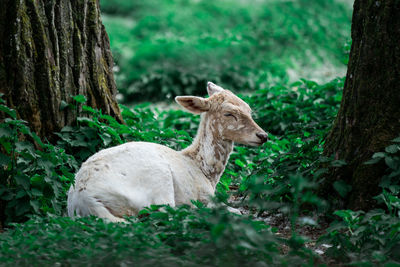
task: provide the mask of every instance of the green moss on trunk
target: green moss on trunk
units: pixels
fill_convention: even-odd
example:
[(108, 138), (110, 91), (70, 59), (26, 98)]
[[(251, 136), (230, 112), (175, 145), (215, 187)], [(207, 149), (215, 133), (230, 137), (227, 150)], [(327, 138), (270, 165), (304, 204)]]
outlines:
[(122, 121), (119, 108), (115, 98), (117, 92), (112, 70), (113, 62), (110, 50), (108, 37), (101, 22), (98, 0), (81, 0), (77, 1), (59, 0), (25, 0), (21, 1), (5, 0), (0, 3), (0, 91), (5, 94), (8, 105), (16, 109), (20, 118), (28, 121), (33, 129), (42, 137), (52, 138), (52, 133), (71, 123), (77, 116), (74, 110), (65, 109), (60, 111), (61, 101), (71, 102), (71, 97), (78, 94), (82, 94), (86, 96), (90, 105)]

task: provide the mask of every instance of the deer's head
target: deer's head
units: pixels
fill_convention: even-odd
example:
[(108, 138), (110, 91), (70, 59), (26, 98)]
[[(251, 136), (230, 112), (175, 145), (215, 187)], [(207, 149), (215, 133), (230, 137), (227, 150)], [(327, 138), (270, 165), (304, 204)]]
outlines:
[(205, 113), (204, 116), (215, 138), (219, 138), (223, 140), (228, 140), (246, 145), (259, 146), (268, 140), (268, 134), (256, 124), (251, 115), (251, 109), (249, 105), (230, 91), (224, 89), (208, 81), (207, 90), (210, 98), (205, 98), (193, 96), (176, 96), (175, 101), (189, 111), (196, 114)]

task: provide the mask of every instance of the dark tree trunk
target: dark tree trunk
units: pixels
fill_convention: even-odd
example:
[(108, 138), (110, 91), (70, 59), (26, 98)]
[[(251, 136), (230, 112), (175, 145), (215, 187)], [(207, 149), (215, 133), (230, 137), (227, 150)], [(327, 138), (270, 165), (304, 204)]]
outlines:
[(71, 97), (79, 94), (87, 96), (87, 105), (100, 109), (106, 114), (113, 116), (122, 121), (119, 108), (115, 98), (117, 92), (112, 70), (113, 62), (109, 45), (109, 40), (101, 21), (98, 0), (0, 0), (0, 92), (4, 93), (8, 105), (16, 109), (19, 117), (29, 122), (31, 128), (40, 136), (49, 138), (54, 131), (58, 131), (64, 126), (71, 123), (78, 115), (71, 109), (60, 110), (61, 100), (71, 104)]
[(400, 0), (355, 0), (352, 24), (352, 44), (341, 106), (331, 131), (326, 140), (324, 151), (325, 155), (334, 155), (335, 159), (342, 159), (348, 162), (346, 166), (331, 169), (321, 187), (321, 192), (326, 196), (336, 196), (332, 186), (335, 181), (341, 180), (352, 186), (352, 190), (343, 200), (343, 208), (360, 209), (368, 210), (376, 205), (372, 198), (380, 192), (379, 183), (385, 171), (385, 164), (365, 165), (364, 162), (370, 159), (374, 152), (383, 151), (392, 139), (400, 135)]

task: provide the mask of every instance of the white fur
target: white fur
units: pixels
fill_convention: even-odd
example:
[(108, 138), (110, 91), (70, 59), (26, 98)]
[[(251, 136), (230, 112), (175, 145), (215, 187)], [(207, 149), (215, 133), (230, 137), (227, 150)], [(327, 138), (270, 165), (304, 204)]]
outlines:
[(191, 159), (182, 155), (182, 153), (154, 143), (138, 142), (132, 142), (103, 150), (88, 159), (77, 173), (75, 186), (71, 186), (68, 195), (68, 216), (86, 216), (91, 214), (106, 218), (112, 221), (119, 221), (121, 215), (135, 215), (144, 207), (154, 204), (168, 204), (172, 206), (183, 204), (189, 204), (191, 199), (206, 200), (214, 191), (213, 186)]
[[(248, 111), (248, 105), (231, 93), (218, 86), (209, 83), (208, 88), (210, 99), (189, 96), (177, 98), (177, 102), (193, 113), (202, 113), (199, 129), (193, 144), (184, 150), (179, 152), (158, 144), (142, 142), (131, 142), (103, 150), (93, 155), (82, 165), (75, 178), (75, 183), (68, 192), (68, 215), (72, 217), (94, 215), (116, 222), (123, 221), (123, 215), (135, 215), (143, 208), (152, 204), (166, 204), (173, 206), (184, 204), (191, 204), (191, 200), (198, 200), (207, 204), (211, 195), (215, 193), (215, 188), (224, 170), (235, 140), (253, 145), (259, 145), (267, 140), (261, 141), (256, 137), (256, 133), (265, 133), (251, 118)], [(231, 126), (230, 123), (237, 123), (231, 117), (228, 121), (224, 115), (222, 100), (230, 101), (237, 104), (236, 108), (245, 110), (240, 120), (248, 121), (246, 125), (239, 125)], [(244, 128), (243, 132), (239, 131), (233, 134), (232, 129), (236, 130)], [(231, 140), (223, 135), (232, 136)]]

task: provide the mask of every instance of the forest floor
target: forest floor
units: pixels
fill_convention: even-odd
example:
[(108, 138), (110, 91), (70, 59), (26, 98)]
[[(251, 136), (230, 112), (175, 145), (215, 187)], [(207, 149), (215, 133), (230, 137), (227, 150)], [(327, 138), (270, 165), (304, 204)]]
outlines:
[[(323, 262), (330, 266), (336, 264), (333, 260), (328, 257), (324, 256), (326, 250), (332, 245), (326, 244), (318, 244), (318, 240), (321, 236), (325, 234), (328, 227), (329, 227), (329, 223), (324, 220), (316, 217), (311, 219), (319, 223), (315, 226), (309, 225), (296, 225), (296, 233), (299, 235), (304, 237), (308, 240), (305, 244), (306, 247), (312, 250), (323, 258)], [(265, 211), (260, 214), (256, 214), (246, 206), (241, 206), (237, 209), (244, 215), (253, 216), (255, 220), (262, 221), (276, 230), (275, 234), (279, 237), (286, 239), (290, 239), (292, 235), (291, 225), (290, 218), (285, 214), (281, 212), (273, 212)], [(228, 201), (233, 204), (240, 202), (240, 197), (234, 194), (233, 193)], [(285, 245), (281, 247), (282, 254), (288, 254), (290, 247)]]

